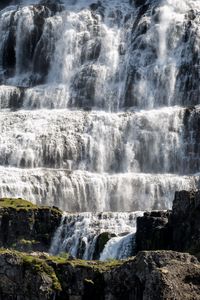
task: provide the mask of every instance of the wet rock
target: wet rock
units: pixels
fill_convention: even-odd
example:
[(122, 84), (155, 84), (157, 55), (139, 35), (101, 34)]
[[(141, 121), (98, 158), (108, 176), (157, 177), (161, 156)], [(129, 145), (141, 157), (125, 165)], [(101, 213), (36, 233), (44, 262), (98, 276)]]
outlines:
[(72, 93), (70, 101), (70, 106), (83, 107), (89, 107), (94, 105), (95, 93), (95, 86), (97, 73), (96, 72), (92, 65), (85, 65), (87, 66), (83, 66), (83, 67), (79, 73), (74, 76), (74, 79), (72, 84), (74, 92)]
[(0, 6), (0, 10), (11, 4), (13, 1), (11, 0), (1, 0)]
[(148, 0), (130, 0), (130, 4), (135, 4), (136, 7), (144, 5), (147, 1)]
[(15, 91), (11, 95), (9, 101), (9, 108), (13, 109), (14, 110), (21, 108), (23, 105), (23, 101), (25, 90), (25, 88), (23, 87), (17, 87)]
[(94, 255), (93, 254), (93, 259), (95, 260), (99, 259), (102, 252), (105, 246), (110, 239), (116, 236), (117, 235), (108, 232), (104, 232), (102, 233), (98, 236), (96, 241)]
[(62, 2), (59, 0), (41, 0), (40, 3), (40, 4), (45, 6), (49, 8), (52, 12), (54, 14), (58, 12), (61, 12), (64, 8)]
[(78, 247), (77, 258), (83, 258), (86, 248), (86, 244), (84, 240), (83, 239), (79, 239), (79, 244), (78, 242), (79, 246)]

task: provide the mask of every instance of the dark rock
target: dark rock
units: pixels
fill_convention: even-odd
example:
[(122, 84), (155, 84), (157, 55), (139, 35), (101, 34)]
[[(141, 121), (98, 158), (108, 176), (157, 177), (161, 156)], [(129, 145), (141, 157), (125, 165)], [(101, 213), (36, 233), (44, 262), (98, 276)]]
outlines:
[(154, 211), (156, 212), (147, 213), (149, 212), (145, 213), (143, 217), (138, 217), (137, 220), (136, 246), (136, 252), (146, 249), (144, 250), (170, 249), (171, 243), (172, 234), (171, 229), (168, 223), (169, 217), (171, 213), (170, 212), (158, 211)]
[(113, 265), (110, 263), (103, 263), (76, 261), (70, 261), (54, 258), (44, 254), (38, 254), (28, 255), (16, 252), (6, 251), (0, 250), (0, 299), (3, 300), (37, 300), (62, 300), (66, 299), (93, 300), (100, 300), (109, 299), (113, 300), (132, 299), (137, 300), (174, 299), (178, 300), (191, 299), (200, 300), (200, 264), (195, 257), (185, 254), (170, 251), (144, 252), (139, 253), (135, 259)]
[(170, 221), (173, 226), (173, 249), (176, 249), (180, 251), (188, 251), (196, 254), (200, 254), (200, 191), (193, 191), (189, 192), (185, 191), (175, 193), (175, 198), (173, 203), (172, 216)]
[(11, 4), (13, 1), (11, 0), (1, 0), (0, 5), (0, 10)]
[(93, 3), (90, 5), (90, 9), (93, 11), (95, 11), (102, 6), (100, 1), (96, 2), (98, 3)]
[(75, 73), (74, 79), (72, 84), (74, 93), (72, 93), (69, 105), (73, 107), (73, 106), (80, 107), (90, 107), (94, 105), (95, 93), (96, 76), (97, 76), (96, 70), (94, 69), (92, 65), (86, 65), (82, 67), (81, 71), (76, 74)]
[(79, 243), (78, 241), (79, 246), (78, 247), (77, 258), (83, 258), (84, 253), (86, 249), (86, 244), (84, 240), (83, 239), (79, 239)]
[(10, 20), (7, 25), (8, 27), (8, 31), (7, 38), (3, 45), (2, 54), (2, 64), (3, 68), (5, 68), (7, 77), (8, 76), (12, 76), (14, 74), (14, 70), (16, 63), (16, 55), (15, 51), (16, 39), (15, 20), (15, 12), (13, 12), (12, 14), (11, 12)]
[(49, 8), (52, 12), (54, 14), (58, 12), (61, 12), (64, 8), (62, 2), (59, 0), (41, 0), (40, 3), (40, 4), (45, 6)]
[[(2, 199), (0, 199), (0, 247), (9, 247), (21, 250), (28, 251), (48, 251), (55, 231), (60, 224), (62, 214), (60, 210), (55, 208), (47, 207), (39, 207), (30, 203), (30, 206), (26, 206), (19, 204), (15, 206), (10, 204), (7, 206), (4, 205), (5, 201)], [(23, 201), (19, 199), (11, 199), (12, 203)]]
[(39, 300), (54, 299), (55, 294), (59, 291), (60, 287), (59, 283), (55, 276), (53, 268), (47, 265), (45, 265), (41, 259), (33, 258), (35, 257), (22, 256), (13, 252), (6, 251), (1, 253), (0, 258), (0, 299), (9, 300), (26, 300), (30, 299), (35, 300)]
[[(196, 259), (188, 254), (177, 253), (170, 251), (159, 251), (155, 252), (140, 252), (135, 259), (128, 262), (110, 272), (105, 274), (106, 282), (110, 282), (106, 288), (106, 294), (109, 299), (136, 299), (134, 300), (151, 299), (200, 299), (199, 293), (200, 283), (200, 270), (198, 270), (198, 264)], [(188, 283), (185, 278), (190, 278)], [(197, 285), (193, 284), (197, 281)], [(188, 285), (189, 281), (191, 285)]]
[(146, 250), (151, 250), (170, 249), (183, 252), (185, 251), (200, 257), (200, 191), (181, 191), (175, 193), (175, 199), (174, 199), (172, 212), (159, 212), (145, 213), (143, 217), (138, 218), (137, 222), (136, 243), (136, 247), (137, 251)]
[(17, 87), (15, 91), (10, 95), (9, 104), (9, 108), (14, 109), (12, 110), (16, 110), (22, 107), (23, 105), (23, 101), (24, 95), (26, 88), (22, 87)]
[(144, 5), (146, 5), (144, 4), (148, 1), (146, 0), (130, 0), (130, 4), (135, 4), (136, 8), (137, 7)]
[(100, 234), (99, 235), (97, 238), (95, 246), (95, 250), (93, 255), (93, 259), (96, 260), (100, 258), (100, 254), (101, 254), (107, 242), (112, 238), (116, 236), (115, 234), (112, 234), (108, 232), (104, 232)]

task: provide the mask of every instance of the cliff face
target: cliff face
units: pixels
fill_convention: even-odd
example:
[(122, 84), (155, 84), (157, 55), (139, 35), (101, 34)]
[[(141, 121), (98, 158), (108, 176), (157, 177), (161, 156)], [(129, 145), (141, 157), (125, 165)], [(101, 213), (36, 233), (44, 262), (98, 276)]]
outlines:
[(60, 223), (62, 213), (59, 209), (55, 208), (47, 207), (40, 207), (33, 204), (27, 201), (20, 199), (0, 199), (0, 247), (10, 247), (25, 251), (48, 251), (50, 246), (51, 241), (54, 233)]
[(137, 251), (146, 250), (171, 249), (177, 251), (184, 251), (189, 252), (196, 255), (199, 255), (200, 251), (200, 191), (194, 191), (188, 192), (186, 191), (176, 192), (172, 210), (173, 211), (162, 212), (164, 211), (158, 211), (149, 213), (145, 213), (143, 217), (139, 217), (137, 220), (137, 228), (136, 239)]
[(1, 251), (0, 256), (0, 300), (45, 300), (49, 299), (56, 300), (88, 300), (92, 299), (99, 300), (108, 299), (106, 300), (129, 299), (139, 300), (172, 299), (200, 299), (200, 265), (197, 259), (187, 254), (183, 254), (169, 251), (147, 252), (142, 252), (136, 256), (136, 258), (120, 264), (76, 261), (69, 261), (52, 257), (44, 256), (37, 258), (20, 253), (7, 251)]

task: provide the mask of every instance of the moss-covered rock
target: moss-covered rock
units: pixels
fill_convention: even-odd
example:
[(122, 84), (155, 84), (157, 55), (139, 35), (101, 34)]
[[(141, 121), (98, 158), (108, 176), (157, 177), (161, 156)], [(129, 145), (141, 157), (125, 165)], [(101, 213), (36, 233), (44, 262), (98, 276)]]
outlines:
[(48, 251), (54, 233), (58, 226), (59, 226), (62, 215), (62, 211), (57, 208), (53, 207), (47, 207), (35, 205), (28, 201), (19, 198), (15, 199), (5, 198), (0, 200), (0, 247), (5, 247), (18, 249), (22, 251)]
[(200, 265), (196, 258), (189, 255), (170, 251), (159, 251), (141, 252), (136, 257), (126, 261), (102, 262), (74, 260), (69, 260), (62, 257), (55, 257), (42, 253), (36, 253), (28, 254), (26, 253), (2, 249), (0, 252), (0, 299), (7, 300), (70, 300), (74, 299), (85, 300), (97, 300), (112, 299), (116, 300), (127, 299), (147, 299), (151, 300), (160, 299), (175, 299), (179, 300), (188, 299), (200, 299)]

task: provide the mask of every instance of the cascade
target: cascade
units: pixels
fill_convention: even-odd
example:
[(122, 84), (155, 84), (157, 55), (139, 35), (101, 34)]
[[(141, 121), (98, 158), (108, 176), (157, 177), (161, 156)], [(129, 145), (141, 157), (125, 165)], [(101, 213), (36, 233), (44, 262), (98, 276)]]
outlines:
[[(50, 253), (54, 254), (61, 253), (66, 251), (75, 257), (78, 257), (86, 259), (92, 259), (99, 255), (102, 260), (113, 257), (121, 259), (131, 255), (132, 251), (131, 243), (136, 229), (136, 218), (143, 214), (139, 212), (129, 213), (78, 213), (74, 214), (64, 213), (61, 224), (56, 233), (52, 242)], [(98, 253), (96, 246), (98, 239), (102, 233), (111, 234), (111, 237), (102, 253)], [(115, 251), (114, 255), (111, 251)], [(113, 243), (115, 247), (112, 247)]]
[(50, 251), (55, 254), (66, 250), (74, 256), (89, 259), (93, 258), (96, 242), (100, 234), (106, 232), (113, 235), (99, 255), (99, 259), (122, 258), (132, 255), (136, 220), (139, 211), (171, 208), (175, 190), (191, 190), (199, 187), (200, 150), (199, 126), (200, 122), (200, 87), (199, 83), (200, 73), (200, 0), (153, 0), (136, 2), (127, 0), (15, 0), (3, 2), (0, 7), (0, 197), (23, 197), (37, 204), (56, 205), (69, 213), (64, 213), (62, 221), (54, 237)]

